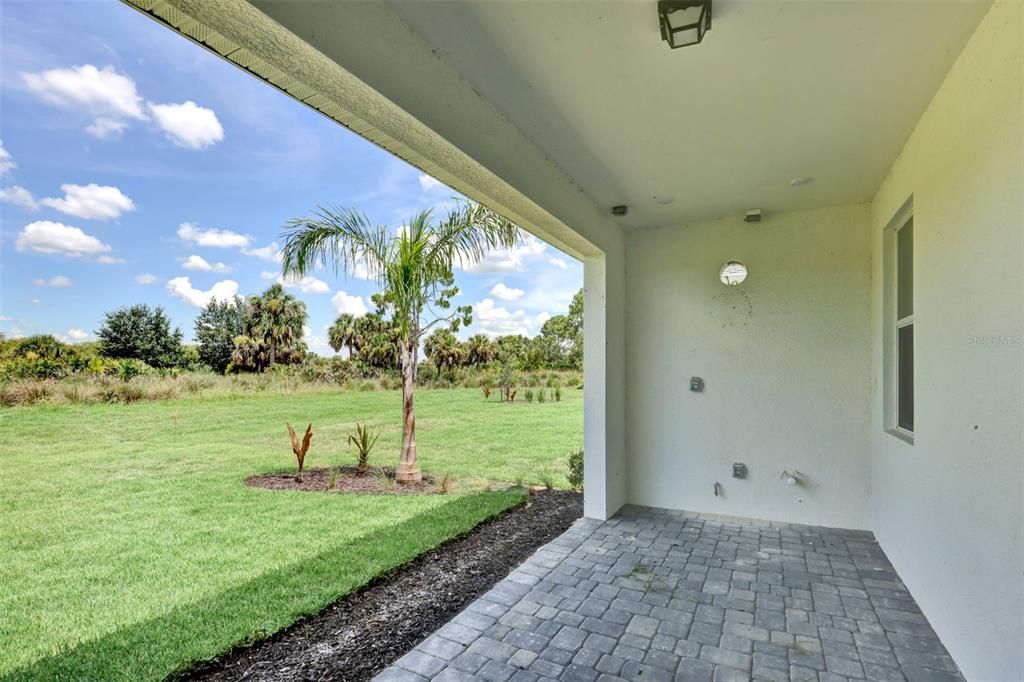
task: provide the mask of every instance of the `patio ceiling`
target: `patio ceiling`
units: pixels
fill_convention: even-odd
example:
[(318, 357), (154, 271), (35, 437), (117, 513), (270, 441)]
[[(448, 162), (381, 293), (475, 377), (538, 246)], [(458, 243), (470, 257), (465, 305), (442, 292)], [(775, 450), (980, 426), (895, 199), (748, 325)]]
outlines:
[[(602, 208), (628, 203), (631, 213), (620, 222), (629, 229), (717, 217), (756, 207), (774, 211), (868, 201), (959, 52), (988, 7), (989, 2), (739, 1), (715, 0), (713, 28), (702, 45), (672, 51), (660, 40), (655, 2), (478, 2), (462, 0), (423, 3), (403, 0), (389, 5), (430, 48), (560, 167)], [(793, 189), (788, 181), (805, 176), (816, 178), (813, 184)], [(276, 2), (258, 4), (272, 15), (288, 9)], [(316, 37), (329, 45), (331, 31)]]

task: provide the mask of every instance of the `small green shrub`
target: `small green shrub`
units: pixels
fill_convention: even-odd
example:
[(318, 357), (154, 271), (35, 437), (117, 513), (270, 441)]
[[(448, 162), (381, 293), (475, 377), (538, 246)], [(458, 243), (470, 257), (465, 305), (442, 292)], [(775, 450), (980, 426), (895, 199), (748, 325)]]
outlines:
[(560, 402), (562, 398), (562, 392), (560, 386), (556, 386), (554, 389), (553, 394), (554, 399), (556, 402)]
[(375, 468), (370, 470), (373, 477), (379, 486), (386, 491), (394, 491), (396, 486), (396, 481), (394, 475), (382, 468)]
[(82, 383), (78, 382), (73, 382), (63, 386), (61, 390), (61, 396), (64, 401), (69, 404), (87, 404), (95, 401), (95, 393), (89, 387)]
[(569, 454), (568, 459), (568, 481), (571, 487), (575, 490), (582, 490), (584, 483), (584, 451), (580, 450)]
[(118, 378), (125, 382), (130, 382), (133, 378), (145, 374), (147, 369), (146, 365), (137, 360), (131, 359), (126, 359), (120, 361), (117, 371)]
[(369, 427), (357, 423), (356, 427), (356, 431), (348, 436), (348, 443), (354, 446), (357, 451), (358, 462), (357, 467), (364, 472), (367, 468), (369, 455), (372, 449), (379, 437), (381, 433), (373, 433)]
[(454, 481), (454, 476), (449, 472), (445, 472), (438, 480), (438, 494), (445, 495), (451, 491)]
[(544, 389), (540, 389), (538, 392), (537, 397), (537, 402), (540, 403), (544, 403), (546, 400), (546, 393)]
[(532, 403), (534, 399), (534, 393), (531, 388), (527, 388), (524, 392), (524, 398), (527, 403)]
[(553, 490), (554, 486), (554, 478), (549, 472), (545, 472), (540, 475), (540, 482), (548, 491)]
[(153, 387), (149, 397), (154, 400), (171, 400), (179, 397), (179, 387), (174, 383), (164, 383)]
[(4, 384), (0, 392), (0, 404), (7, 406), (30, 405), (43, 401), (50, 394), (51, 383), (31, 380), (26, 380)]
[(144, 387), (138, 384), (128, 383), (124, 383), (116, 390), (117, 400), (126, 404), (133, 403), (143, 400), (147, 397), (147, 393)]
[(191, 377), (186, 377), (182, 383), (182, 387), (185, 392), (191, 394), (196, 394), (208, 387), (210, 383), (203, 379)]

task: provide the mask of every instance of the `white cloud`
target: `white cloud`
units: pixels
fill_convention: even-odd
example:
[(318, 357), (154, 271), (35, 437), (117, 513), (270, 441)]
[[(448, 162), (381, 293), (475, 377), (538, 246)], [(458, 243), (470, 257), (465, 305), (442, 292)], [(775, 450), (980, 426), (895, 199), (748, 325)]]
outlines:
[(420, 174), (418, 177), (419, 183), (423, 192), (430, 192), (441, 189), (448, 189), (446, 185), (440, 181), (426, 174)]
[(200, 290), (193, 287), (188, 277), (178, 277), (167, 281), (167, 289), (170, 295), (179, 298), (192, 305), (201, 308), (206, 306), (211, 300), (226, 301), (233, 299), (237, 295), (239, 287), (238, 283), (232, 280), (225, 280), (217, 282), (207, 291)]
[(199, 106), (193, 100), (178, 104), (159, 104), (149, 103), (148, 107), (158, 125), (176, 145), (186, 148), (199, 150), (221, 141), (224, 136), (224, 131), (213, 110)]
[(508, 287), (503, 283), (499, 282), (490, 290), (490, 294), (500, 299), (507, 301), (515, 300), (522, 297), (525, 293), (525, 291), (521, 289)]
[(247, 249), (251, 239), (246, 235), (226, 230), (210, 229), (201, 229), (192, 223), (181, 223), (176, 234), (184, 241), (197, 244), (199, 246), (221, 248), (236, 248)]
[(553, 316), (547, 312), (540, 312), (534, 319), (534, 324), (538, 332), (545, 322), (549, 320)]
[(48, 280), (41, 278), (33, 279), (33, 284), (38, 287), (54, 287), (58, 288), (69, 287), (73, 285), (73, 281), (67, 277), (62, 275), (58, 275)]
[(531, 235), (526, 235), (523, 243), (510, 249), (500, 249), (489, 252), (485, 258), (476, 263), (468, 265), (460, 265), (461, 269), (467, 272), (471, 272), (487, 274), (501, 274), (522, 271), (526, 262), (543, 254), (547, 247), (544, 242)]
[(85, 127), (86, 132), (95, 137), (101, 139), (105, 139), (113, 134), (118, 134), (124, 131), (129, 124), (124, 120), (106, 117), (99, 117), (91, 124)]
[(15, 168), (17, 167), (11, 156), (4, 146), (2, 140), (0, 140), (0, 176), (4, 175)]
[(91, 134), (101, 137), (123, 129), (126, 125), (125, 119), (143, 120), (147, 118), (143, 108), (142, 99), (137, 91), (135, 82), (128, 76), (116, 72), (112, 66), (100, 68), (90, 64), (80, 66), (52, 69), (36, 73), (23, 73), (22, 76), (30, 90), (49, 102), (69, 109), (82, 110), (98, 118), (86, 130)]
[(104, 264), (120, 264), (125, 262), (124, 258), (120, 258), (107, 255), (100, 255), (96, 260), (97, 263)]
[(86, 185), (66, 184), (60, 185), (65, 194), (64, 198), (42, 198), (39, 203), (70, 215), (85, 219), (97, 219), (102, 220), (117, 219), (122, 213), (136, 209), (133, 201), (114, 186), (103, 186), (92, 183)]
[(82, 107), (98, 114), (106, 114), (124, 118), (145, 119), (141, 98), (132, 79), (116, 72), (111, 65), (99, 69), (90, 63), (82, 66), (52, 69), (36, 73), (23, 73), (22, 76), (30, 90), (52, 103), (68, 107)]
[[(335, 354), (325, 339), (312, 333), (312, 331), (308, 326), (303, 325), (303, 338), (309, 350), (320, 355), (330, 356)], [(325, 326), (324, 331), (328, 329)]]
[(342, 314), (347, 313), (358, 317), (366, 314), (370, 311), (362, 297), (355, 295), (349, 295), (343, 291), (339, 291), (332, 297), (331, 302), (337, 314)]
[[(38, 208), (38, 204), (28, 190), (20, 186), (11, 186), (13, 187), (0, 188), (0, 202), (13, 204), (24, 208), (28, 210), (34, 210)], [(2, 158), (0, 158), (0, 164), (2, 164)]]
[(209, 272), (225, 273), (230, 272), (231, 268), (222, 262), (210, 263), (200, 256), (196, 255), (191, 255), (183, 262), (182, 267), (185, 269)]
[(535, 323), (523, 310), (510, 311), (501, 306), (496, 306), (492, 299), (484, 299), (473, 306), (473, 325), (469, 328), (472, 333), (482, 333), (491, 337), (503, 335), (518, 334), (529, 336), (533, 330)]
[(251, 256), (278, 263), (282, 262), (282, 254), (277, 243), (272, 243), (266, 246), (257, 248), (242, 248), (241, 251), (244, 255)]
[(112, 257), (100, 255), (111, 251), (111, 247), (78, 228), (51, 221), (36, 221), (27, 225), (18, 236), (16, 243), (16, 250), (48, 254), (58, 254), (76, 258), (96, 256), (108, 259)]
[(279, 273), (270, 271), (261, 271), (260, 275), (261, 279), (268, 280), (268, 281), (275, 280), (280, 276)]
[(135, 278), (136, 283), (143, 285), (151, 285), (157, 282), (158, 278), (154, 275), (146, 273), (139, 275)]
[(60, 338), (66, 342), (79, 342), (86, 341), (91, 338), (91, 334), (83, 330), (74, 328), (68, 330), (67, 334)]
[(550, 264), (555, 266), (560, 269), (566, 269), (569, 267), (567, 263), (564, 259), (560, 258), (550, 258), (548, 261)]
[(287, 288), (297, 288), (303, 293), (317, 294), (322, 293), (329, 293), (330, 289), (327, 283), (315, 277), (306, 275), (300, 279), (289, 277), (280, 276), (277, 281)]

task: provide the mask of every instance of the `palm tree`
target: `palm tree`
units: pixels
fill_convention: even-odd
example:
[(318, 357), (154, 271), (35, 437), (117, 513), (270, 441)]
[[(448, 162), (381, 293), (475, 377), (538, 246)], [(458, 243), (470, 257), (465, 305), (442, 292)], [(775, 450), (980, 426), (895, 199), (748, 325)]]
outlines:
[(339, 352), (343, 346), (348, 350), (348, 355), (349, 359), (354, 359), (354, 353), (357, 345), (358, 333), (355, 316), (349, 313), (344, 313), (339, 315), (335, 322), (328, 330), (328, 338), (330, 346), (335, 352)]
[(439, 327), (426, 339), (423, 345), (423, 349), (426, 355), (434, 364), (442, 374), (451, 375), (454, 367), (462, 363), (466, 356), (463, 346), (449, 328)]
[(275, 283), (260, 295), (249, 297), (249, 314), (252, 327), (252, 336), (261, 340), (267, 349), (267, 366), (272, 367), (286, 355), (290, 357), (300, 345), (307, 315), (304, 303), (285, 291), (281, 284)]
[(477, 334), (470, 337), (464, 344), (467, 364), (474, 366), (478, 366), (486, 364), (494, 360), (497, 354), (497, 345), (493, 340), (482, 334)]
[(313, 217), (291, 220), (284, 234), (283, 267), (286, 276), (304, 276), (318, 265), (353, 275), (357, 268), (364, 268), (382, 287), (380, 299), (391, 312), (400, 341), (403, 384), (403, 442), (396, 478), (399, 482), (414, 482), (422, 479), (416, 456), (414, 393), (420, 340), (436, 325), (446, 325), (453, 331), (471, 322), (471, 307), (463, 306), (449, 313), (450, 299), (459, 291), (454, 285), (453, 269), (456, 264), (469, 265), (481, 259), (492, 249), (513, 247), (520, 241), (521, 232), (513, 223), (481, 205), (469, 202), (457, 205), (443, 220), (433, 223), (429, 209), (419, 213), (401, 230), (371, 224), (365, 215), (353, 210), (319, 206)]

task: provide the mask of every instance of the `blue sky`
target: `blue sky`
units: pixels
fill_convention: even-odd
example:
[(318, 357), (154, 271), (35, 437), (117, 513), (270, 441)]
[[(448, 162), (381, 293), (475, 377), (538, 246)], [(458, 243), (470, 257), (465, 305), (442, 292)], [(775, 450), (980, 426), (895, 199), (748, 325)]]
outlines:
[[(279, 232), (287, 219), (307, 215), (317, 204), (332, 203), (364, 211), (373, 221), (398, 227), (418, 209), (446, 205), (455, 193), (418, 170), (118, 2), (2, 2), (0, 8), (0, 329), (10, 336), (50, 333), (69, 340), (92, 340), (105, 312), (138, 302), (163, 306), (189, 339), (199, 306), (212, 297), (257, 293), (281, 274), (276, 256)], [(564, 312), (583, 279), (581, 263), (534, 239), (513, 251), (495, 253), (470, 272), (456, 272), (460, 304), (473, 304), (476, 322), (464, 333), (535, 333), (546, 317)], [(307, 335), (311, 350), (327, 355), (325, 328), (340, 311), (357, 312), (369, 306), (375, 283), (321, 272), (305, 282), (288, 283), (292, 292), (306, 302), (310, 316)]]

